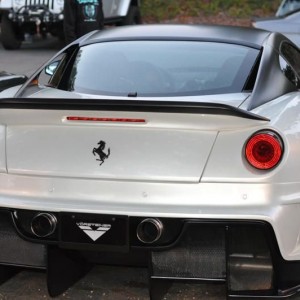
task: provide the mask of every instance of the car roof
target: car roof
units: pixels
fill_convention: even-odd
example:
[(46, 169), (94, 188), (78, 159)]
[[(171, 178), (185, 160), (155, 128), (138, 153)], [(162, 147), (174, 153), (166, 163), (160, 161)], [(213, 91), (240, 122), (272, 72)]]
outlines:
[(150, 40), (154, 39), (165, 40), (199, 40), (221, 42), (245, 45), (248, 46), (260, 49), (266, 39), (270, 34), (270, 32), (253, 28), (218, 25), (195, 25), (161, 24), (155, 24), (153, 25), (139, 25), (118, 27), (94, 32), (80, 41), (80, 45), (104, 41), (127, 40)]
[[(155, 40), (172, 41), (176, 40), (191, 41), (208, 41), (242, 45), (260, 50), (264, 49), (258, 57), (257, 66), (256, 76), (255, 85), (250, 96), (245, 103), (245, 108), (249, 110), (253, 109), (284, 94), (297, 90), (297, 88), (287, 79), (278, 63), (279, 59), (280, 47), (283, 41), (291, 43), (288, 38), (281, 34), (249, 27), (242, 27), (219, 25), (160, 24), (123, 26), (100, 31), (95, 31), (83, 37), (76, 42), (80, 47), (88, 44), (115, 41), (132, 41)], [(277, 82), (274, 86), (274, 81)]]
[[(54, 57), (50, 60), (54, 60), (57, 56), (67, 51), (72, 54), (80, 47), (85, 45), (104, 42), (125, 41), (162, 40), (171, 41), (180, 40), (205, 41), (211, 41), (243, 45), (259, 49), (256, 63), (252, 70), (251, 79), (254, 85), (250, 95), (241, 107), (246, 110), (251, 110), (267, 102), (277, 98), (284, 94), (298, 90), (296, 86), (285, 76), (279, 63), (280, 46), (284, 42), (291, 44), (290, 40), (280, 33), (267, 31), (254, 28), (217, 25), (192, 25), (156, 24), (154, 25), (140, 25), (116, 27), (99, 31), (94, 31), (87, 34), (64, 48)], [(32, 81), (43, 69), (51, 61), (49, 61), (28, 79), (28, 83)], [(16, 97), (21, 97), (26, 85), (17, 92)]]

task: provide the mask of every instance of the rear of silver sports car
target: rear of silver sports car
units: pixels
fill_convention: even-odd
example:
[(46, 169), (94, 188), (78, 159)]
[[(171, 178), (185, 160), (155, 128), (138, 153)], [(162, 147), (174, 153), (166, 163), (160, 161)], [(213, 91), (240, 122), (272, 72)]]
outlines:
[[(291, 173), (298, 167), (296, 162), (290, 162), (285, 153), (292, 152), (297, 155), (297, 147), (293, 151), (289, 139), (267, 118), (225, 105), (170, 102), (149, 102), (133, 107), (131, 102), (102, 102), (102, 108), (93, 110), (96, 101), (85, 100), (90, 110), (63, 110), (67, 100), (26, 100), (26, 110), (21, 100), (17, 103), (7, 99), (7, 109), (0, 110), (0, 116), (5, 125), (1, 125), (0, 168), (0, 204), (1, 208), (0, 255), (2, 282), (22, 267), (46, 269), (48, 288), (51, 296), (59, 295), (88, 272), (93, 264), (110, 264), (143, 266), (149, 269), (149, 289), (151, 299), (162, 299), (172, 283), (180, 282), (218, 282), (226, 284), (229, 298), (273, 297), (284, 298), (297, 292), (300, 281), (299, 222), (299, 208), (297, 192), (298, 183), (282, 181), (287, 164)], [(289, 115), (295, 109), (290, 106)], [(56, 105), (62, 109), (52, 109)]]
[[(137, 265), (148, 268), (150, 299), (163, 299), (171, 284), (212, 282), (227, 285), (227, 298), (285, 298), (298, 292), (300, 285), (300, 171), (300, 123), (299, 74), (293, 74), (299, 69), (300, 53), (280, 35), (246, 29), (205, 26), (134, 26), (95, 33), (62, 51), (18, 89), (2, 92), (0, 96), (0, 280), (4, 281), (22, 266), (47, 270), (47, 282), (50, 295), (57, 296), (86, 274), (93, 264)], [(286, 55), (293, 63), (289, 66), (286, 59), (278, 55)]]

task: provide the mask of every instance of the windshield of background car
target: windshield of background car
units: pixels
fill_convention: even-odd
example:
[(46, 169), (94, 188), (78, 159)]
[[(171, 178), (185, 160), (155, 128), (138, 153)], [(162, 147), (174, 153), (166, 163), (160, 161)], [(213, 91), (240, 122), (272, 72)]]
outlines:
[(289, 14), (295, 11), (300, 10), (300, 0), (283, 0), (276, 13), (277, 18), (278, 17), (281, 17)]
[(260, 50), (239, 45), (222, 43), (186, 41), (119, 41), (117, 42), (106, 42), (88, 45), (80, 48), (71, 71), (67, 89), (74, 92), (100, 95), (125, 96), (132, 97), (139, 96), (143, 97), (195, 95), (208, 95), (228, 93), (238, 93), (242, 92)]

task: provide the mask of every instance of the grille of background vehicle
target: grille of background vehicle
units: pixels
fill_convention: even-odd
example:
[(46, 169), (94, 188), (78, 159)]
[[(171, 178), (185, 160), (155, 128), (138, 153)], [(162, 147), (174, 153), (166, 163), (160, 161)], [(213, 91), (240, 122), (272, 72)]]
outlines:
[(25, 2), (25, 6), (29, 6), (44, 5), (48, 7), (50, 9), (54, 9), (54, 0), (26, 0)]

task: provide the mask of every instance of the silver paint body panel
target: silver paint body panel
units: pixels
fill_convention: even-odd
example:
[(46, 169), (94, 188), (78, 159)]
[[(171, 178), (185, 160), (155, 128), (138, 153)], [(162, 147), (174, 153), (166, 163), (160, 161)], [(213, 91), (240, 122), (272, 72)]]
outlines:
[[(163, 112), (138, 111), (72, 110), (30, 108), (0, 108), (0, 207), (5, 208), (61, 212), (74, 212), (153, 217), (195, 218), (211, 220), (259, 220), (269, 222), (273, 227), (282, 257), (287, 260), (300, 260), (300, 125), (300, 92), (288, 92), (282, 87), (283, 95), (264, 102), (258, 102), (250, 112), (266, 118), (266, 120), (257, 120), (235, 115), (203, 113)], [(279, 166), (269, 171), (260, 171), (251, 167), (244, 158), (244, 147), (247, 140), (254, 132), (268, 129), (275, 131), (283, 138), (284, 154)], [(226, 104), (234, 107), (246, 109), (251, 96), (261, 95), (266, 83), (271, 83), (270, 71), (252, 88), (257, 93), (248, 93), (191, 97), (162, 98), (166, 101), (182, 101)], [(77, 94), (46, 88), (38, 91), (30, 98), (68, 98), (78, 100), (97, 97), (90, 95)], [(99, 118), (123, 118), (144, 119), (145, 123), (135, 123), (76, 121), (67, 121), (68, 116)], [(92, 152), (100, 140), (106, 141), (105, 154), (110, 147), (110, 155), (101, 166)], [(266, 51), (262, 56), (266, 65), (272, 61), (272, 45), (265, 44)], [(0, 98), (10, 98), (16, 94), (19, 86), (0, 93)], [(144, 28), (139, 27), (128, 32), (135, 35)], [(146, 99), (136, 97), (132, 101), (139, 103)], [(258, 41), (263, 42), (266, 34), (262, 32)], [(271, 90), (276, 89), (276, 83), (272, 82)], [(105, 96), (106, 100), (116, 98)], [(157, 97), (151, 101), (161, 101)], [(111, 34), (103, 32), (103, 36)], [(264, 70), (259, 70), (259, 76)]]
[[(300, 101), (299, 93), (291, 93), (258, 108), (253, 112), (271, 119), (271, 122), (246, 119), (232, 116), (196, 114), (133, 112), (114, 112), (8, 109), (0, 110), (0, 131), (0, 207), (27, 209), (43, 211), (64, 211), (137, 216), (154, 216), (212, 219), (265, 220), (273, 226), (283, 257), (288, 260), (300, 260), (300, 243), (298, 237), (300, 233), (300, 172), (299, 123)], [(244, 142), (253, 133), (266, 127), (276, 131), (284, 137), (285, 151), (283, 159), (277, 168), (268, 172), (261, 172), (248, 166), (243, 155)], [(65, 118), (68, 115), (99, 117), (144, 118), (147, 122), (143, 124), (131, 124), (79, 122), (67, 122)], [(91, 151), (103, 137), (111, 149), (111, 155), (100, 167)], [(3, 93), (8, 96), (9, 90)]]

